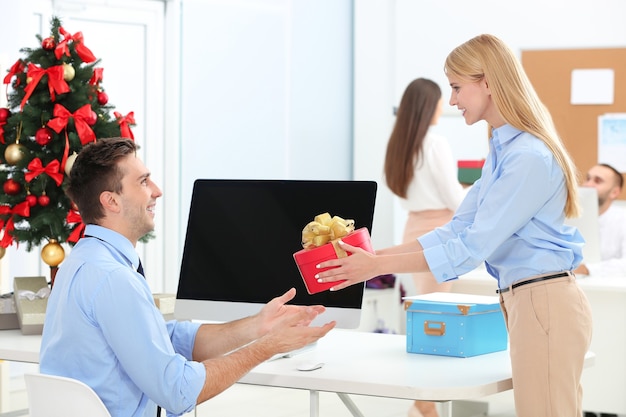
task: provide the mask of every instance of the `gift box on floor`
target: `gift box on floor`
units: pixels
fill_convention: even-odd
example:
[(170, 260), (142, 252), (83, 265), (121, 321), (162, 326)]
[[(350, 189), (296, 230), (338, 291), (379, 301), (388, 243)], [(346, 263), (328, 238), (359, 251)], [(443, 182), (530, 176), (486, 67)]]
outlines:
[(36, 277), (14, 277), (14, 296), (17, 313), (18, 321), (23, 334), (42, 334), (48, 298), (50, 291), (46, 278), (41, 275)]
[[(315, 277), (316, 274), (325, 270), (316, 268), (316, 265), (324, 261), (338, 258), (335, 244), (328, 243), (321, 246), (307, 249), (303, 249), (293, 254), (296, 263), (304, 281), (308, 292), (311, 294), (327, 290), (335, 285), (339, 282), (318, 283)], [(374, 253), (371, 243), (370, 236), (367, 228), (361, 228), (340, 239), (352, 246), (359, 247), (371, 253)]]
[(457, 160), (458, 175), (458, 179), (460, 183), (465, 184), (472, 184), (480, 178), (483, 165), (485, 161), (483, 160)]
[(404, 306), (406, 313), (406, 346), (407, 352), (447, 356), (469, 357), (498, 351), (507, 350), (508, 337), (503, 315), (500, 308), (498, 296), (483, 296), (453, 293), (432, 293), (423, 295), (404, 298)]

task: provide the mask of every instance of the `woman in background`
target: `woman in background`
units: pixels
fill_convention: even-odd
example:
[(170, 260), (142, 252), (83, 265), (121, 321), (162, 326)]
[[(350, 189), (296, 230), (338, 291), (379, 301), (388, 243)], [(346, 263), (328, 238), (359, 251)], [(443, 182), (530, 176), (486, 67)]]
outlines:
[(318, 268), (331, 268), (316, 275), (321, 283), (345, 280), (330, 289), (338, 290), (381, 274), (432, 271), (438, 282), (452, 280), (485, 262), (488, 273), (498, 281), (501, 307), (508, 330), (516, 415), (522, 417), (582, 416), (582, 387), (580, 382), (586, 353), (590, 345), (592, 330), (591, 310), (584, 292), (580, 289), (572, 272), (582, 261), (583, 238), (575, 228), (564, 225), (565, 218), (578, 216), (576, 170), (554, 126), (550, 114), (537, 95), (516, 56), (500, 39), (491, 35), (480, 35), (455, 48), (447, 57), (444, 68), (452, 89), (450, 104), (460, 109), (468, 126), (484, 119), (492, 129), (489, 150), (481, 176), (464, 199), (451, 222), (409, 243), (377, 251), (375, 255), (344, 243), (340, 245), (353, 256), (319, 263)]
[[(387, 145), (384, 169), (386, 182), (391, 191), (398, 197), (402, 208), (408, 212), (403, 239), (404, 243), (413, 241), (418, 237), (450, 221), (454, 212), (461, 202), (465, 193), (457, 179), (456, 166), (450, 146), (445, 137), (432, 133), (430, 127), (436, 124), (442, 112), (443, 104), (441, 89), (434, 81), (418, 77), (406, 87), (397, 111), (395, 124)], [(417, 294), (450, 291), (452, 282), (438, 283), (431, 272), (423, 272), (412, 275)], [(434, 402), (416, 401), (409, 413), (409, 417), (439, 417)]]
[[(437, 124), (442, 112), (443, 104), (441, 89), (435, 82), (420, 77), (409, 84), (404, 93), (397, 111), (395, 126), (389, 139), (387, 147), (384, 170), (386, 182), (391, 191), (398, 197), (402, 208), (409, 212), (404, 231), (404, 242), (408, 242), (450, 221), (454, 213), (465, 195), (465, 191), (457, 179), (456, 165), (450, 146), (445, 138), (430, 131), (430, 127)], [(418, 294), (450, 290), (451, 283), (438, 283), (430, 272), (413, 274), (414, 282)]]

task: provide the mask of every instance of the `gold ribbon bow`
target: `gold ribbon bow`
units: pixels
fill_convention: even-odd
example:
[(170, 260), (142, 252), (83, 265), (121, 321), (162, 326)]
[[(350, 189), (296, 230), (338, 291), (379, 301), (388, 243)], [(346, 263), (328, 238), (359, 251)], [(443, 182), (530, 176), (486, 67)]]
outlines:
[(308, 223), (302, 231), (302, 244), (303, 248), (307, 249), (321, 246), (328, 243), (332, 243), (338, 258), (347, 256), (347, 253), (338, 246), (338, 240), (354, 231), (355, 221), (350, 219), (344, 219), (338, 216), (332, 216), (328, 213), (316, 215), (313, 221)]

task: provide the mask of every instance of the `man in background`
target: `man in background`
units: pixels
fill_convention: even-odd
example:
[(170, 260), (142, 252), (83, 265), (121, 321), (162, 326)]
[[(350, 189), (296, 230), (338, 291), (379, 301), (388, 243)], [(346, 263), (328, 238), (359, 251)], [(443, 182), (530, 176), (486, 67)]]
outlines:
[(607, 164), (599, 164), (589, 169), (583, 186), (596, 188), (598, 196), (599, 212), (599, 229), (601, 262), (581, 264), (574, 272), (578, 274), (602, 277), (617, 276), (626, 278), (626, 208), (613, 204), (620, 194), (623, 187), (623, 176), (617, 169)]

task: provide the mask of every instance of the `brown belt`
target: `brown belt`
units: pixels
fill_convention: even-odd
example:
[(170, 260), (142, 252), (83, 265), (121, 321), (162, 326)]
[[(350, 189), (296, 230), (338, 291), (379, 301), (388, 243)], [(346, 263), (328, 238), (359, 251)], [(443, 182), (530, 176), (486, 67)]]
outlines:
[(536, 278), (521, 282), (516, 283), (509, 287), (501, 289), (497, 289), (495, 293), (499, 294), (507, 292), (511, 289), (515, 289), (516, 288), (524, 285), (543, 281), (570, 276), (572, 272), (566, 271), (568, 272), (563, 272), (551, 275)]

